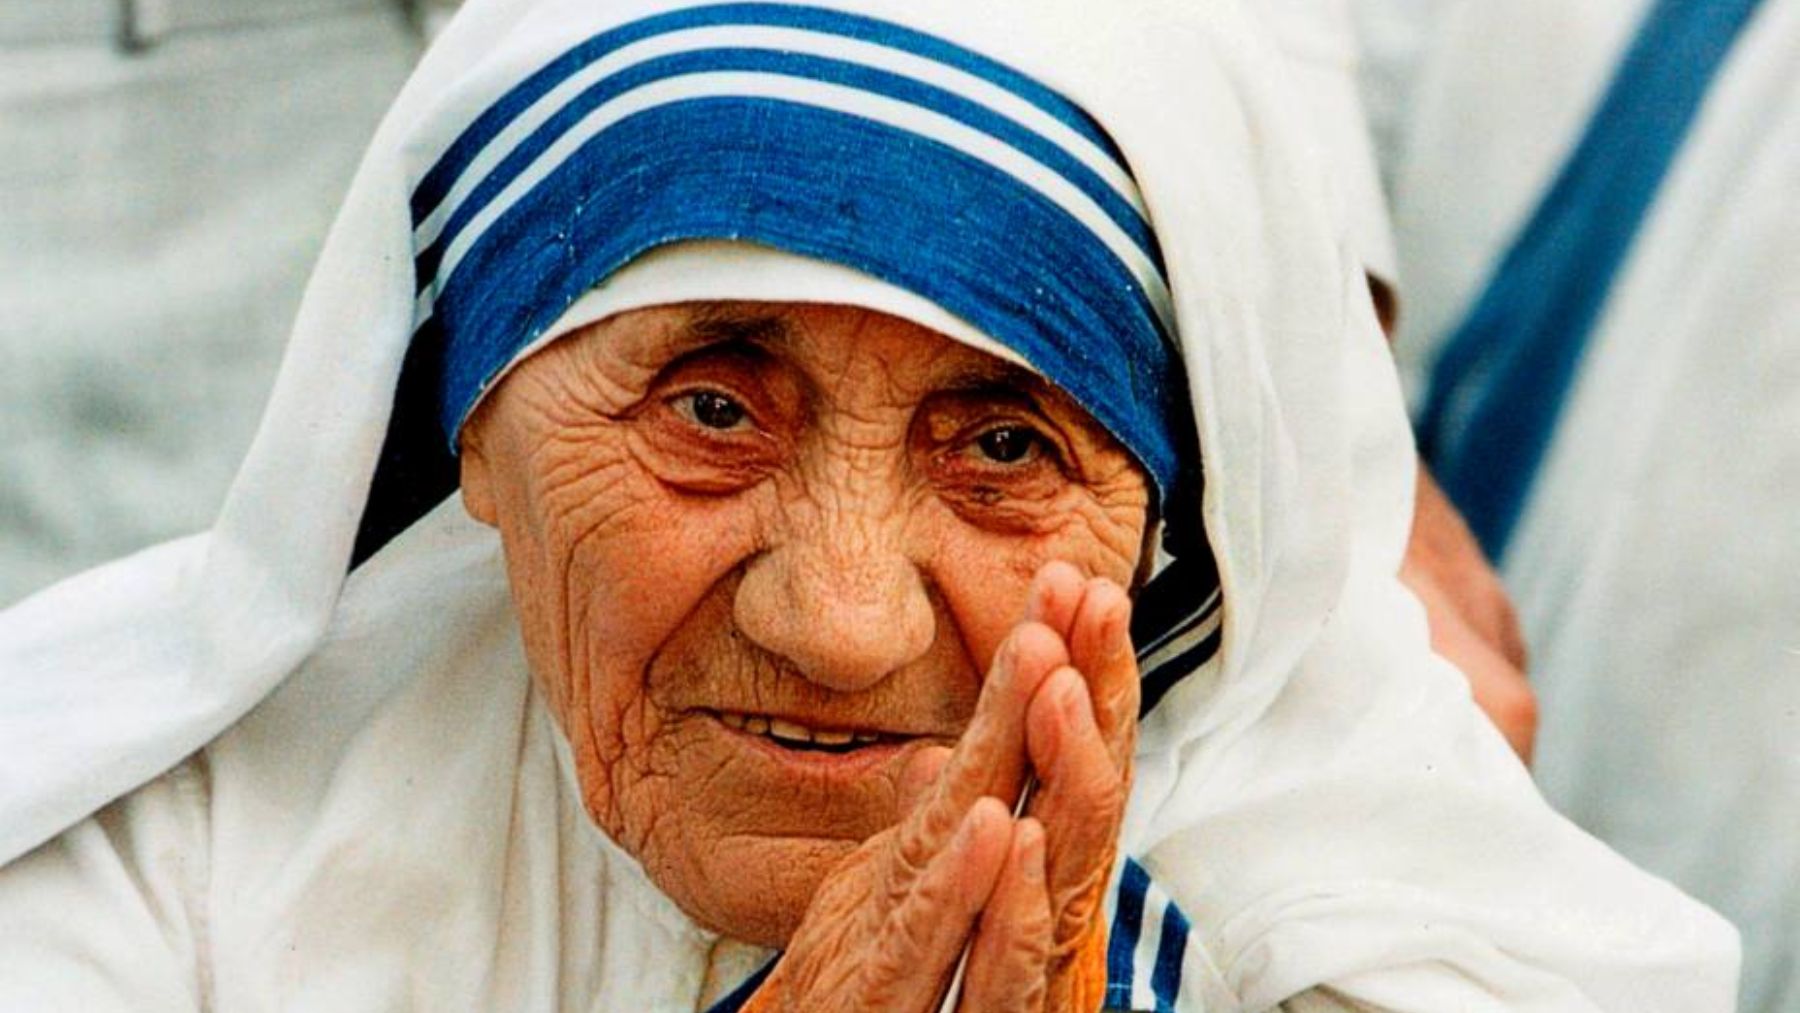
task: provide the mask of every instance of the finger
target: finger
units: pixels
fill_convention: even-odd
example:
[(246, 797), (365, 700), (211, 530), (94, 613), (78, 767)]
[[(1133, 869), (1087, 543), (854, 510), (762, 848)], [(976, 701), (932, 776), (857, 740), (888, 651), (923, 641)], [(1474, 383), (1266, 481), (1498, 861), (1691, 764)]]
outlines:
[(1072, 564), (1061, 560), (1053, 560), (1040, 568), (1034, 577), (1028, 594), (1025, 615), (1026, 619), (1042, 623), (1067, 640), (1083, 593), (1084, 581), (1081, 571)]
[[(758, 988), (747, 1009), (764, 1013), (792, 1009), (868, 1009), (938, 1013), (929, 1003), (948, 979), (1007, 860), (1014, 820), (1002, 803), (985, 798), (969, 808), (943, 846), (920, 870), (918, 876), (898, 892), (884, 894), (877, 869), (868, 865), (882, 860), (876, 854), (860, 865), (856, 856), (822, 882), (805, 916), (767, 980)], [(878, 846), (892, 847), (889, 832)]]
[(864, 983), (858, 1009), (910, 1009), (919, 1004), (919, 997), (940, 995), (968, 941), (980, 913), (989, 902), (1008, 857), (1013, 820), (1007, 808), (995, 798), (981, 798), (971, 805), (946, 846), (935, 854), (901, 896), (881, 926), (875, 948), (862, 973)]
[(1071, 664), (1084, 676), (1093, 705), (1094, 718), (1114, 763), (1121, 773), (1126, 772), (1134, 747), (1140, 696), (1140, 676), (1130, 635), (1131, 602), (1123, 588), (1108, 579), (1096, 578), (1086, 581), (1069, 638)]
[(1060, 957), (1077, 943), (1099, 911), (1124, 810), (1126, 785), (1097, 727), (1084, 681), (1072, 669), (1064, 668), (1051, 675), (1032, 702), (1028, 717), (1028, 749), (1040, 782), (1030, 812), (1046, 827), (1047, 881), (1053, 914), (1055, 950)]
[(1044, 828), (1029, 816), (1014, 823), (1009, 854), (974, 932), (959, 1010), (963, 1013), (1038, 1013), (1043, 1009), (1052, 943), (1052, 917), (1046, 882)]
[(952, 755), (952, 749), (944, 746), (926, 746), (916, 751), (908, 760), (896, 785), (896, 821), (902, 820), (916, 809), (931, 792)]
[(971, 720), (925, 800), (902, 823), (896, 838), (898, 863), (893, 871), (902, 881), (939, 851), (971, 805), (986, 795), (1010, 801), (1019, 795), (1025, 772), (1025, 710), (1046, 675), (1067, 663), (1067, 651), (1062, 639), (1041, 623), (1022, 622), (999, 648)]

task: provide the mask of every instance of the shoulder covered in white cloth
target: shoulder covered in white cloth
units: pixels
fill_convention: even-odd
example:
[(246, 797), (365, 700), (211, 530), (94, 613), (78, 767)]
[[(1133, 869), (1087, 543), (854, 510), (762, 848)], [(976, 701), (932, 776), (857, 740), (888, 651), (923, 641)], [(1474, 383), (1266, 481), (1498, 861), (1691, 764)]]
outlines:
[[(0, 617), (0, 810), (0, 900), (0, 1004), (105, 1009), (698, 1008), (720, 941), (677, 911), (586, 819), (557, 769), (555, 733), (529, 688), (494, 537), (447, 501), (345, 577), (415, 316), (410, 178), (520, 74), (596, 32), (682, 4), (475, 0), (446, 30), (384, 122), (315, 274), (261, 432), (214, 529), (64, 583)], [(1460, 677), (1431, 654), (1419, 606), (1396, 582), (1416, 467), (1395, 379), (1350, 240), (1276, 53), (1234, 3), (1123, 2), (1102, 18), (1077, 0), (866, 0), (831, 4), (943, 38), (1018, 68), (1069, 97), (1107, 130), (1134, 174), (1160, 245), (1208, 483), (1201, 513), (1227, 601), (1219, 657), (1174, 686), (1143, 722), (1121, 852), (1138, 858), (1194, 926), (1180, 959), (1180, 1010), (1320, 1009), (1719, 1012), (1731, 1008), (1736, 938), (1715, 915), (1620, 860), (1554, 814), (1469, 699)]]

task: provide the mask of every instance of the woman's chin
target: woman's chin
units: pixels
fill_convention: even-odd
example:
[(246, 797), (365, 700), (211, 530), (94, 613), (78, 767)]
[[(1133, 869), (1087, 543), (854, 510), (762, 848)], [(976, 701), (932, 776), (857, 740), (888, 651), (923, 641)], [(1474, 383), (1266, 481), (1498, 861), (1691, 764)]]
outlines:
[(800, 923), (820, 884), (868, 839), (892, 826), (897, 816), (895, 786), (911, 752), (933, 740), (891, 735), (840, 744), (833, 735), (808, 743), (765, 733), (768, 722), (742, 721), (710, 711), (691, 711), (661, 726), (663, 733), (640, 768), (663, 772), (619, 787), (619, 808), (589, 807), (596, 815), (611, 812), (622, 824), (602, 827), (638, 859), (656, 886), (701, 925), (737, 940), (775, 947), (783, 946)]
[(783, 948), (799, 926), (821, 883), (859, 846), (859, 842), (836, 839), (789, 837), (727, 840), (708, 854), (689, 856), (697, 874), (664, 878), (652, 870), (652, 880), (690, 916), (707, 928), (733, 939), (773, 948)]

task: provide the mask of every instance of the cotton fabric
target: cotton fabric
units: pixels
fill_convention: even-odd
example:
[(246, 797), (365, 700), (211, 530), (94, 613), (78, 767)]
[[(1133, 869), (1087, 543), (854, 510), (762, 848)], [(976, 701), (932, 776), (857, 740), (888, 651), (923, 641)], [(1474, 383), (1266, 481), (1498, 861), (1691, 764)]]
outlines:
[[(501, 0), (468, 6), (425, 59), (379, 132), (314, 278), (263, 428), (213, 531), (103, 568), (0, 615), (0, 857), (24, 856), (0, 873), (0, 941), (0, 993), (9, 1002), (86, 988), (85, 1008), (146, 1008), (144, 994), (171, 1008), (698, 1009), (708, 999), (720, 941), (692, 926), (570, 807), (550, 725), (528, 687), (494, 537), (447, 500), (350, 571), (349, 562), (416, 312), (408, 165), (436, 153), (404, 150), (422, 121), (469, 122), (515, 80), (519, 53), (560, 53), (583, 38), (672, 4)], [(1415, 464), (1393, 372), (1339, 208), (1282, 76), (1280, 55), (1232, 3), (1133, 2), (1103, 20), (1074, 0), (986, 3), (869, 1), (841, 5), (999, 58), (1068, 97), (1103, 125), (1130, 165), (1159, 240), (1207, 483), (1200, 513), (1227, 601), (1214, 660), (1172, 683), (1142, 724), (1120, 881), (1145, 881), (1138, 938), (1181, 938), (1168, 962), (1142, 963), (1111, 997), (1141, 1009), (1292, 1009), (1725, 1010), (1732, 1004), (1736, 940), (1712, 914), (1625, 863), (1552, 813), (1470, 700), (1460, 675), (1429, 653), (1422, 611), (1396, 581)]]

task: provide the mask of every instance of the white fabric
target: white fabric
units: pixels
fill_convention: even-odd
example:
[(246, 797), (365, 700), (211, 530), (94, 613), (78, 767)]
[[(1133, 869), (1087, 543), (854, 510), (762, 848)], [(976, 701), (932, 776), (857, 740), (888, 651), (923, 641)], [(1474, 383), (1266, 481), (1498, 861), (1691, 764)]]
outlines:
[(1360, 85), (1359, 27), (1353, 0), (1261, 0), (1247, 8), (1264, 23), (1288, 65), (1289, 81), (1309, 116), (1307, 126), (1341, 201), (1350, 244), (1368, 272), (1391, 287), (1397, 285), (1397, 264), (1388, 209), (1378, 172), (1378, 160)]
[[(1631, 857), (1719, 908), (1745, 933), (1744, 1010), (1777, 1013), (1800, 1009), (1800, 580), (1800, 543), (1793, 518), (1800, 495), (1800, 166), (1800, 2), (1765, 0), (1718, 76), (1639, 236), (1598, 325), (1503, 567), (1527, 633), (1542, 710), (1536, 768), (1545, 793), (1572, 818)], [(1581, 4), (1517, 1), (1462, 5), (1428, 64), (1395, 195), (1410, 316), (1400, 352), (1420, 364), (1471, 298), (1579, 132), (1646, 5), (1642, 0)]]
[[(668, 6), (666, 0), (479, 0), (447, 27), (384, 123), (315, 274), (264, 424), (216, 527), (53, 588), (0, 617), (0, 859), (38, 848), (0, 873), (0, 1007), (78, 1003), (84, 1008), (255, 1009), (694, 1009), (716, 941), (687, 925), (624, 858), (582, 830), (559, 783), (547, 723), (530, 695), (493, 537), (449, 501), (345, 580), (343, 575), (414, 309), (403, 158), (421, 159), (537, 59), (599, 28)], [(1725, 1011), (1733, 1001), (1735, 938), (1711, 913), (1634, 869), (1551, 813), (1451, 668), (1429, 654), (1422, 612), (1394, 578), (1408, 528), (1414, 460), (1393, 372), (1353, 253), (1275, 53), (1230, 1), (1136, 0), (1099, 19), (1085, 0), (862, 0), (842, 5), (926, 30), (1008, 61), (1072, 97), (1110, 130), (1137, 175), (1165, 254), (1209, 481), (1203, 510), (1227, 598), (1221, 664), (1176, 686), (1144, 724), (1123, 845), (1193, 921), (1180, 1008), (1193, 1011), (1293, 1009)], [(423, 119), (439, 132), (401, 151)]]

